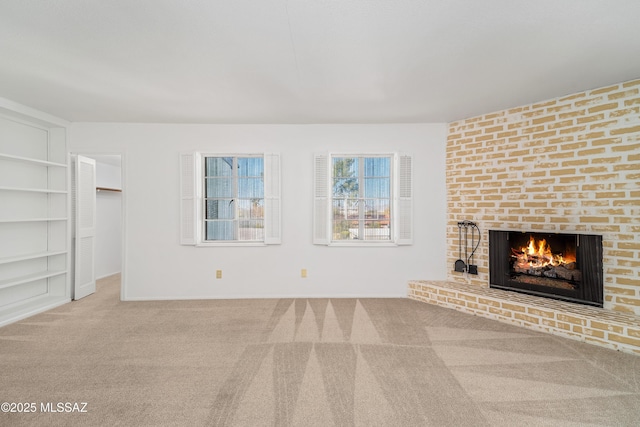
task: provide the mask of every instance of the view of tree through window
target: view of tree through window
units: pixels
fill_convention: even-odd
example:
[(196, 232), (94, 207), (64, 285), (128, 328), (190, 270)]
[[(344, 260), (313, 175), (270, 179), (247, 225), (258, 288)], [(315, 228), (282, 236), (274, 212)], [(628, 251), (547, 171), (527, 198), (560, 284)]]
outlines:
[(387, 241), (391, 240), (391, 156), (381, 156), (379, 157), (332, 157), (332, 241), (349, 240)]
[(264, 240), (264, 157), (205, 157), (204, 180), (205, 240), (210, 241), (260, 241)]

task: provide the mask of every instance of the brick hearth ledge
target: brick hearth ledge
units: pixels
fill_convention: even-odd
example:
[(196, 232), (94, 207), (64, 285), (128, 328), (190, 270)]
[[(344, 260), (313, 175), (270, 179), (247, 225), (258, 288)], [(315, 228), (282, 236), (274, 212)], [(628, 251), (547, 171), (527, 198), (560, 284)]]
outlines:
[(444, 281), (435, 281), (413, 280), (408, 283), (408, 298), (449, 308), (519, 326), (581, 341), (624, 352), (640, 355), (640, 316), (613, 311), (595, 307), (478, 286)]

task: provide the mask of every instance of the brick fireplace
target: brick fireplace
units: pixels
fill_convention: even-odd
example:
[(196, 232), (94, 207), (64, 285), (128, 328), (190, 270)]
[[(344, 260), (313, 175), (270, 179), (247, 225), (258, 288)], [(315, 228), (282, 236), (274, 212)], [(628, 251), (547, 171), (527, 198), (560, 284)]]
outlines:
[[(465, 290), (483, 292), (489, 287), (489, 230), (530, 231), (544, 233), (579, 233), (602, 236), (602, 269), (603, 293), (602, 308), (589, 308), (589, 316), (600, 326), (622, 327), (607, 320), (611, 315), (629, 324), (631, 329), (616, 329), (632, 350), (640, 352), (640, 80), (635, 80), (450, 123), (447, 141), (446, 173), (448, 213), (447, 281), (436, 285), (457, 292), (456, 285), (464, 286)], [(457, 224), (462, 221), (474, 221), (481, 230), (481, 241), (475, 256), (478, 275), (454, 271), (453, 266), (459, 255), (458, 231)], [(508, 305), (511, 292), (491, 289), (493, 298), (502, 295)], [(424, 290), (409, 286), (409, 297), (426, 300), (415, 292)]]

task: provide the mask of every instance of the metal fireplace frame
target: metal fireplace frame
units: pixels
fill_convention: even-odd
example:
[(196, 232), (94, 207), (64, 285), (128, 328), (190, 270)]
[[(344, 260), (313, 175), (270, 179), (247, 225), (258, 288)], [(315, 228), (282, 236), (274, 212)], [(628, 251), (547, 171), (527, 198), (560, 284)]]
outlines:
[(537, 231), (489, 230), (489, 275), (490, 287), (567, 301), (599, 307), (603, 307), (603, 258), (602, 235), (574, 234), (566, 234), (566, 236), (575, 236), (577, 240), (576, 247), (576, 262), (582, 273), (582, 279), (578, 288), (573, 290), (554, 288), (535, 284), (521, 283), (513, 280), (510, 264), (511, 245), (509, 239), (510, 233), (521, 233), (529, 235), (548, 236), (557, 236), (561, 234)]

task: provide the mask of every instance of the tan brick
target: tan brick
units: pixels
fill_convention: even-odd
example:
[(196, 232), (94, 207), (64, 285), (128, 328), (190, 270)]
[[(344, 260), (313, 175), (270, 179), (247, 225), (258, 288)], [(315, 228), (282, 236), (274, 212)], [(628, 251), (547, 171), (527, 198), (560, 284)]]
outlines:
[(480, 304), (484, 304), (490, 306), (496, 307), (500, 307), (500, 302), (483, 298), (479, 298), (478, 301)]
[(618, 90), (619, 89), (619, 85), (612, 85), (614, 86), (609, 86), (602, 88), (596, 89), (589, 92), (590, 95), (594, 95), (601, 94)]
[(573, 134), (586, 131), (588, 127), (584, 126), (576, 126), (574, 127), (561, 129), (559, 132), (561, 134)]
[(623, 140), (619, 137), (615, 137), (617, 138), (600, 138), (592, 140), (591, 143), (592, 146), (600, 146), (617, 144), (621, 142)]
[(540, 319), (536, 317), (531, 316), (521, 313), (514, 313), (514, 318), (533, 324), (538, 324), (540, 323)]
[(540, 124), (552, 122), (556, 120), (556, 116), (554, 115), (551, 115), (543, 117), (535, 118), (534, 118), (531, 123), (534, 125), (538, 125)]
[(541, 177), (546, 176), (547, 172), (546, 170), (533, 170), (535, 171), (531, 171), (523, 172), (522, 176), (525, 178), (537, 177)]
[(583, 331), (583, 334), (588, 336), (595, 337), (603, 339), (605, 338), (605, 334), (603, 331), (590, 329), (589, 328), (585, 328)]
[(526, 312), (526, 310), (523, 306), (505, 302), (502, 302), (501, 306), (505, 309), (517, 312)]
[[(601, 173), (609, 171), (609, 168), (605, 166), (594, 166), (590, 167), (587, 167), (579, 169), (581, 173), (591, 175), (597, 173)], [(617, 174), (613, 175), (617, 177)]]
[(574, 168), (564, 168), (566, 169), (562, 169), (550, 170), (549, 172), (551, 176), (571, 175), (575, 175), (576, 173), (576, 169)]
[(616, 284), (620, 285), (635, 286), (640, 286), (640, 279), (638, 278), (624, 277), (619, 277), (617, 278), (616, 279)]
[(607, 336), (609, 340), (629, 345), (635, 346), (640, 348), (640, 339), (635, 338), (626, 336), (609, 333)]
[(493, 307), (489, 307), (489, 311), (490, 313), (498, 315), (509, 318), (513, 317), (511, 312), (507, 310), (504, 310)]
[(622, 191), (612, 192), (613, 191), (609, 191), (605, 192), (597, 192), (595, 195), (597, 199), (608, 199), (621, 198), (625, 198), (626, 196), (626, 192)]
[(562, 167), (573, 166), (579, 166), (589, 164), (589, 160), (587, 159), (578, 159), (574, 160), (570, 160), (563, 162), (562, 163)]
[(446, 302), (453, 305), (462, 307), (465, 306), (466, 302), (466, 301), (457, 298), (451, 297), (447, 297), (446, 300)]
[(640, 86), (640, 79), (635, 79), (637, 80), (633, 80), (623, 83), (622, 86), (624, 88), (632, 87), (636, 86)]
[(613, 129), (610, 131), (611, 135), (616, 135), (632, 133), (640, 133), (640, 125), (636, 125), (636, 126), (629, 127), (617, 129)]
[(561, 145), (561, 149), (564, 150), (568, 150), (572, 151), (577, 150), (583, 148), (587, 146), (587, 142), (573, 142), (575, 143), (570, 143)]
[(588, 112), (591, 114), (602, 111), (610, 110), (615, 109), (619, 106), (617, 102), (610, 102), (612, 103), (603, 104), (595, 106), (588, 108)]
[(603, 146), (599, 148), (588, 149), (584, 150), (578, 151), (578, 156), (589, 156), (594, 155), (601, 154), (606, 152), (606, 150)]
[(564, 314), (558, 314), (557, 316), (557, 320), (573, 324), (578, 325), (586, 326), (587, 321), (583, 318), (580, 318), (575, 316)]
[(591, 123), (597, 121), (603, 120), (605, 118), (605, 114), (603, 113), (599, 113), (601, 114), (590, 115), (592, 116), (581, 117), (576, 119), (576, 124), (580, 124)]
[(622, 164), (614, 165), (613, 170), (616, 171), (621, 171), (632, 170), (630, 171), (640, 170), (640, 163), (632, 163), (626, 164)]
[(527, 310), (528, 313), (535, 316), (542, 317), (550, 319), (553, 319), (555, 316), (555, 312), (547, 310), (543, 310), (538, 308), (528, 307)]
[(497, 125), (499, 126), (486, 127), (484, 130), (485, 133), (493, 133), (500, 132), (504, 130), (504, 125)]
[(530, 149), (526, 149), (522, 150), (518, 150), (508, 153), (509, 157), (522, 157), (522, 156), (530, 154)]
[(621, 117), (629, 115), (639, 114), (640, 112), (640, 107), (629, 107), (631, 108), (618, 109), (620, 110), (613, 111), (609, 113), (609, 117)]
[(635, 314), (634, 310), (628, 307), (619, 305), (613, 305), (612, 308), (612, 310), (616, 311), (623, 312), (631, 314)]
[(618, 248), (624, 250), (640, 250), (640, 242), (619, 242), (617, 245)]
[(616, 99), (625, 98), (633, 96), (638, 95), (639, 91), (636, 87), (635, 89), (631, 89), (629, 90), (612, 93), (607, 96), (608, 99)]
[(603, 322), (592, 320), (590, 322), (590, 326), (593, 328), (617, 333), (621, 333), (625, 330), (624, 329), (623, 327), (617, 325), (613, 325)]
[(619, 157), (603, 157), (592, 159), (590, 161), (594, 164), (607, 164), (618, 163), (621, 161), (622, 157), (618, 156)]
[(605, 224), (610, 222), (610, 218), (608, 217), (588, 216), (580, 216), (580, 221), (584, 223), (605, 223)]
[(576, 100), (579, 99), (587, 97), (585, 93), (576, 93), (578, 94), (573, 94), (559, 99), (559, 102), (563, 102)]
[(474, 141), (478, 142), (487, 141), (494, 139), (496, 137), (492, 134), (484, 134), (486, 135), (476, 136), (474, 139)]
[(479, 121), (475, 124), (479, 127), (485, 128), (494, 124), (495, 122), (495, 120), (491, 119), (487, 119), (487, 117), (483, 117), (484, 120)]
[[(565, 113), (558, 114), (558, 119), (561, 120), (578, 117), (584, 116), (586, 110), (573, 110)], [(547, 109), (548, 112), (554, 112), (558, 111), (558, 112), (566, 110), (571, 108), (571, 104), (567, 104)]]
[[(558, 151), (558, 147), (554, 145), (546, 145), (548, 146), (536, 147), (533, 149), (533, 153), (537, 155), (545, 153), (550, 153)], [(535, 156), (533, 160), (537, 159), (535, 158)]]

